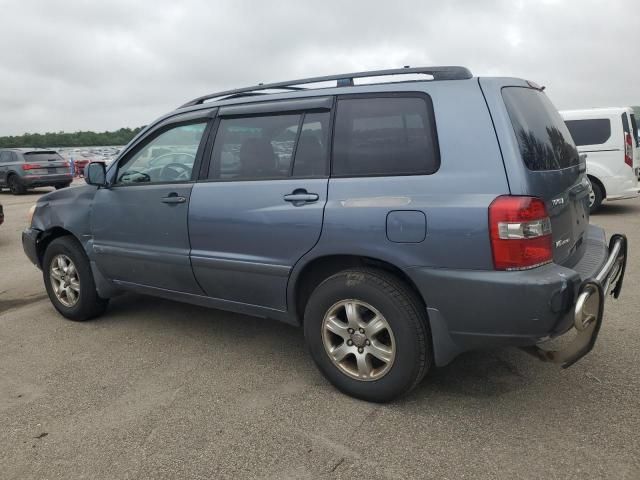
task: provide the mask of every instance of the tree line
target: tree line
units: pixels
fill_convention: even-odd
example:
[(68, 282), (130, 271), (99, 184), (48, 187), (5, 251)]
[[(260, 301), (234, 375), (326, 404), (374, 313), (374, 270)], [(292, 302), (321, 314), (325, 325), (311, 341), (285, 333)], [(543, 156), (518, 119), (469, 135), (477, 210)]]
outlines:
[(144, 127), (132, 128), (124, 128), (114, 131), (97, 132), (89, 131), (80, 131), (71, 133), (59, 132), (56, 133), (52, 132), (42, 134), (36, 133), (27, 133), (17, 136), (8, 136), (0, 137), (0, 148), (10, 148), (23, 147), (30, 148), (71, 147), (125, 145)]

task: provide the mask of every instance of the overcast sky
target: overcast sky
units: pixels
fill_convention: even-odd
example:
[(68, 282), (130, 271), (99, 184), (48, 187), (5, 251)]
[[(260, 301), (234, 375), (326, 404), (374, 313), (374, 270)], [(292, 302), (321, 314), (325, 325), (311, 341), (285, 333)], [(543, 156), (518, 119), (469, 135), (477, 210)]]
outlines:
[(503, 75), (523, 77), (547, 86), (547, 93), (559, 109), (640, 104), (640, 7), (637, 0), (590, 0), (420, 1), (387, 0), (347, 1), (137, 0), (94, 1), (90, 0), (0, 0), (3, 23), (0, 45), (0, 136), (47, 131), (103, 130), (143, 125), (193, 97), (218, 90), (287, 79), (368, 69), (432, 65), (465, 65), (476, 75)]

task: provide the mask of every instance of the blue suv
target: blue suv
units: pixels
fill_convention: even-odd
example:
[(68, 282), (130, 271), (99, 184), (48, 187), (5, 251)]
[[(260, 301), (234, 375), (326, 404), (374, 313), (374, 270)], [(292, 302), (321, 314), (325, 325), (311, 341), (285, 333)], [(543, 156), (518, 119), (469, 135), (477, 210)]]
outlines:
[[(339, 389), (361, 399), (386, 402), (412, 389), (432, 367), (444, 365), (466, 350), (509, 345), (522, 347), (542, 359), (569, 366), (592, 349), (602, 322), (605, 297), (619, 295), (626, 265), (626, 238), (614, 234), (607, 245), (604, 230), (589, 224), (587, 168), (561, 118), (538, 84), (514, 78), (476, 78), (464, 67), (429, 67), (353, 73), (278, 83), (216, 93), (193, 100), (147, 126), (108, 169), (98, 162), (87, 167), (87, 186), (53, 192), (40, 198), (33, 210), (31, 225), (23, 234), (24, 251), (41, 270), (53, 306), (69, 320), (86, 320), (104, 313), (109, 298), (125, 290), (302, 325), (310, 353), (324, 375)], [(545, 342), (571, 330), (579, 333), (561, 350), (550, 349)], [(360, 83), (368, 76), (381, 83)]]

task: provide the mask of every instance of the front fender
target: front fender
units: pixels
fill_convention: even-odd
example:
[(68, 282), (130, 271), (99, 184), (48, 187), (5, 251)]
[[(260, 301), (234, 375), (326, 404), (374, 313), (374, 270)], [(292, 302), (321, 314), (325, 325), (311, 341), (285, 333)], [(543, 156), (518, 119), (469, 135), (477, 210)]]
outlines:
[(92, 239), (90, 228), (90, 216), (93, 199), (97, 188), (87, 185), (58, 190), (43, 196), (38, 200), (31, 224), (32, 228), (42, 231), (44, 235), (55, 229), (63, 229), (73, 234), (83, 247), (91, 259), (87, 245)]

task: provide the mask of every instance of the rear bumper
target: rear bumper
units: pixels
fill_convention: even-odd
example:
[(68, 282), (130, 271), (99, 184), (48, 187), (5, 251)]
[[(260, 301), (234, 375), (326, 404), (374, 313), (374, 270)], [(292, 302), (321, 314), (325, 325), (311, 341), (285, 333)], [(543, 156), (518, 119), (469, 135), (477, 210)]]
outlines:
[(584, 280), (579, 290), (576, 302), (573, 309), (574, 328), (577, 333), (570, 343), (558, 349), (549, 348), (543, 343), (529, 349), (529, 351), (543, 360), (561, 364), (565, 369), (590, 352), (595, 344), (602, 322), (605, 301), (608, 295), (618, 298), (622, 287), (627, 259), (627, 240), (624, 235), (616, 234), (610, 239), (609, 252), (607, 259), (595, 276)]
[(49, 186), (62, 185), (71, 183), (73, 179), (72, 173), (55, 175), (31, 176), (22, 176), (20, 180), (23, 185), (28, 188), (34, 187)]
[(585, 252), (579, 262), (570, 269), (554, 263), (526, 271), (503, 272), (499, 271), (475, 271), (422, 268), (414, 268), (406, 270), (421, 292), (427, 304), (434, 344), (434, 351), (437, 365), (444, 365), (461, 352), (474, 349), (501, 346), (532, 346), (543, 340), (559, 336), (572, 328), (575, 322), (574, 308), (585, 280), (595, 278), (607, 260), (608, 252), (604, 231), (598, 227), (590, 225), (585, 237)]
[(40, 230), (32, 228), (26, 228), (22, 233), (22, 241), (23, 249), (26, 255), (32, 263), (40, 268), (40, 261), (38, 257), (37, 250), (37, 242), (39, 237), (42, 232)]

